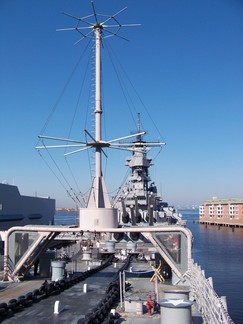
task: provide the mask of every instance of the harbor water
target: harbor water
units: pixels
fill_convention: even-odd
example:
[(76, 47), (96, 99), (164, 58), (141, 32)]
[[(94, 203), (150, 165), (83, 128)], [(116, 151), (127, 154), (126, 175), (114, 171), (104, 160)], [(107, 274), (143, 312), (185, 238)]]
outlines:
[(187, 221), (187, 226), (192, 232), (194, 238), (193, 247), (193, 255), (194, 261), (198, 263), (205, 271), (206, 277), (212, 277), (215, 290), (219, 296), (226, 296), (227, 299), (228, 311), (235, 324), (239, 324), (243, 323), (243, 289), (241, 285), (243, 281), (243, 256), (242, 252), (243, 242), (243, 228), (220, 227), (211, 225), (198, 224), (197, 221), (199, 217), (197, 210), (181, 210), (184, 219)]
[[(243, 243), (243, 228), (234, 228), (213, 226), (198, 224), (198, 210), (181, 210), (183, 217), (183, 219), (187, 221), (187, 226), (192, 232), (194, 238), (193, 245), (193, 258), (205, 271), (206, 277), (212, 277), (215, 290), (219, 296), (226, 296), (227, 299), (228, 311), (235, 324), (239, 324), (243, 323), (243, 289), (241, 285), (243, 281), (243, 255), (242, 251)], [(77, 213), (65, 211), (55, 213), (55, 223), (65, 225), (73, 225), (77, 224)]]

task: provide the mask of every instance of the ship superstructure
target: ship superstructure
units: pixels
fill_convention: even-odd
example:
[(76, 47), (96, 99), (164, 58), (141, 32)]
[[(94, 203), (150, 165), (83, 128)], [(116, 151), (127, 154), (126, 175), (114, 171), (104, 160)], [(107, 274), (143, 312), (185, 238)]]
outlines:
[(131, 224), (135, 225), (139, 223), (148, 223), (152, 225), (157, 222), (167, 222), (171, 224), (181, 221), (181, 216), (173, 206), (169, 206), (168, 203), (163, 201), (161, 195), (158, 194), (157, 186), (155, 184), (151, 179), (149, 172), (150, 167), (153, 165), (152, 158), (147, 155), (150, 150), (155, 147), (160, 148), (166, 144), (162, 142), (146, 142), (143, 137), (146, 135), (141, 135), (140, 123), (140, 114), (138, 114), (138, 129), (137, 131), (140, 135), (137, 135), (135, 141), (131, 143), (123, 143), (123, 148), (132, 148), (132, 155), (126, 159), (126, 166), (128, 166), (130, 170), (130, 174), (127, 183), (122, 187), (121, 192), (116, 198), (116, 204), (118, 205), (119, 213), (119, 222), (123, 224), (131, 223)]

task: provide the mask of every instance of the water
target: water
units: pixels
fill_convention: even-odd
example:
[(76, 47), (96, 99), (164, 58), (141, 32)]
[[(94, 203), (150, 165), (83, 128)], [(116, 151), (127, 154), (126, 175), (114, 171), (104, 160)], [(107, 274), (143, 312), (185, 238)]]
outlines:
[(184, 219), (187, 220), (187, 226), (192, 232), (194, 238), (193, 247), (193, 258), (205, 271), (206, 277), (212, 277), (215, 290), (219, 296), (226, 296), (227, 298), (228, 311), (235, 324), (239, 324), (243, 323), (243, 291), (241, 285), (243, 281), (243, 256), (242, 252), (243, 242), (243, 228), (219, 227), (199, 224), (193, 220), (198, 220), (198, 211), (187, 211), (181, 211)]
[(66, 226), (73, 225), (78, 225), (78, 212), (76, 211), (57, 211), (54, 217), (54, 224), (57, 225), (62, 225)]
[[(219, 296), (227, 296), (228, 311), (235, 324), (239, 324), (243, 323), (243, 290), (241, 286), (243, 282), (243, 255), (242, 251), (243, 245), (243, 228), (237, 228), (233, 229), (228, 227), (220, 227), (220, 229), (216, 226), (207, 226), (198, 224), (195, 220), (198, 220), (198, 210), (187, 210), (183, 211), (180, 211), (187, 222), (187, 226), (192, 232), (194, 238), (193, 247), (193, 258), (205, 271), (206, 277), (212, 277), (215, 290)], [(55, 217), (55, 224), (72, 225), (76, 225), (77, 215), (75, 212), (68, 212), (58, 212)]]

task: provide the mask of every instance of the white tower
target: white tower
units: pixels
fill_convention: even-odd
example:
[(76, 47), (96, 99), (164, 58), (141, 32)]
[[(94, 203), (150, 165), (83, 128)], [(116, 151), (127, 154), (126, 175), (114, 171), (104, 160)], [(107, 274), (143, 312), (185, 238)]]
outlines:
[[(138, 26), (138, 24), (131, 24), (121, 25), (117, 20), (116, 16), (125, 10), (125, 8), (113, 15), (109, 16), (102, 14), (97, 14), (94, 7), (93, 2), (92, 1), (93, 14), (81, 18), (65, 13), (65, 15), (69, 16), (77, 21), (77, 26), (74, 28), (59, 29), (58, 31), (76, 30), (83, 36), (76, 43), (88, 37), (94, 37), (95, 41), (95, 69), (96, 73), (95, 88), (95, 139), (87, 130), (85, 131), (92, 140), (91, 142), (83, 142), (79, 140), (74, 140), (61, 138), (57, 138), (40, 135), (38, 138), (59, 141), (71, 142), (67, 145), (60, 145), (47, 146), (47, 145), (36, 147), (38, 149), (64, 147), (75, 147), (80, 146), (81, 148), (65, 154), (65, 156), (88, 149), (93, 148), (95, 149), (95, 176), (93, 180), (88, 199), (87, 206), (84, 208), (80, 208), (79, 216), (80, 222), (80, 230), (88, 230), (93, 231), (99, 228), (114, 228), (118, 226), (118, 213), (117, 209), (112, 207), (106, 187), (102, 172), (102, 154), (105, 154), (103, 150), (104, 147), (108, 147), (118, 149), (124, 149), (119, 146), (119, 141), (125, 139), (144, 134), (143, 132), (107, 141), (102, 141), (102, 121), (101, 117), (102, 113), (101, 96), (101, 39), (105, 37), (116, 36), (121, 27), (126, 26)], [(98, 19), (100, 15), (104, 21), (99, 23)], [(108, 33), (108, 36), (104, 36), (104, 32)], [(83, 23), (84, 27), (79, 25)]]

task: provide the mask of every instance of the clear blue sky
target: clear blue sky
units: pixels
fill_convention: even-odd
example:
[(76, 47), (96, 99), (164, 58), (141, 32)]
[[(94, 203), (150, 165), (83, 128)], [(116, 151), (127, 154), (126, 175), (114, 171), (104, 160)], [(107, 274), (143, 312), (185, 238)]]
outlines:
[[(107, 40), (121, 62), (147, 110), (153, 118), (166, 145), (157, 158), (150, 174), (154, 179), (165, 200), (176, 205), (199, 204), (213, 196), (222, 198), (243, 196), (243, 2), (238, 0), (98, 0), (94, 2), (98, 13), (112, 14), (125, 7), (129, 8), (119, 16), (120, 23), (141, 23), (142, 27), (126, 28), (122, 29), (120, 35), (129, 39), (129, 43), (114, 37)], [(0, 146), (1, 150), (0, 167), (0, 181), (17, 184), (22, 194), (56, 197), (57, 206), (73, 206), (64, 189), (39, 156), (34, 148), (37, 142), (37, 137), (60, 94), (75, 64), (87, 45), (86, 40), (73, 47), (78, 35), (74, 32), (57, 33), (56, 28), (71, 27), (75, 25), (72, 19), (61, 14), (64, 11), (80, 17), (91, 13), (91, 1), (79, 0), (0, 0), (0, 62), (1, 66), (0, 79)], [(107, 139), (116, 138), (128, 134), (135, 126), (130, 114), (116, 92), (105, 57), (103, 68), (105, 100), (105, 131)], [(118, 152), (108, 152), (109, 158), (104, 163), (104, 169), (108, 190), (115, 191), (125, 175), (124, 159), (129, 155)], [(68, 102), (68, 97), (63, 98), (61, 117), (49, 123), (46, 133), (51, 136), (67, 137), (68, 129), (67, 109), (72, 112), (75, 99), (72, 91)], [(70, 157), (70, 162), (76, 170), (77, 181), (82, 191), (86, 191), (90, 185), (89, 172), (86, 168), (87, 156), (83, 153)], [(141, 111), (143, 127), (149, 131), (147, 139), (157, 140), (159, 134), (150, 130), (152, 123), (144, 111), (137, 106), (137, 111)], [(80, 129), (73, 138), (84, 139), (82, 120), (80, 116)], [(59, 151), (53, 154), (62, 156), (63, 152)]]

